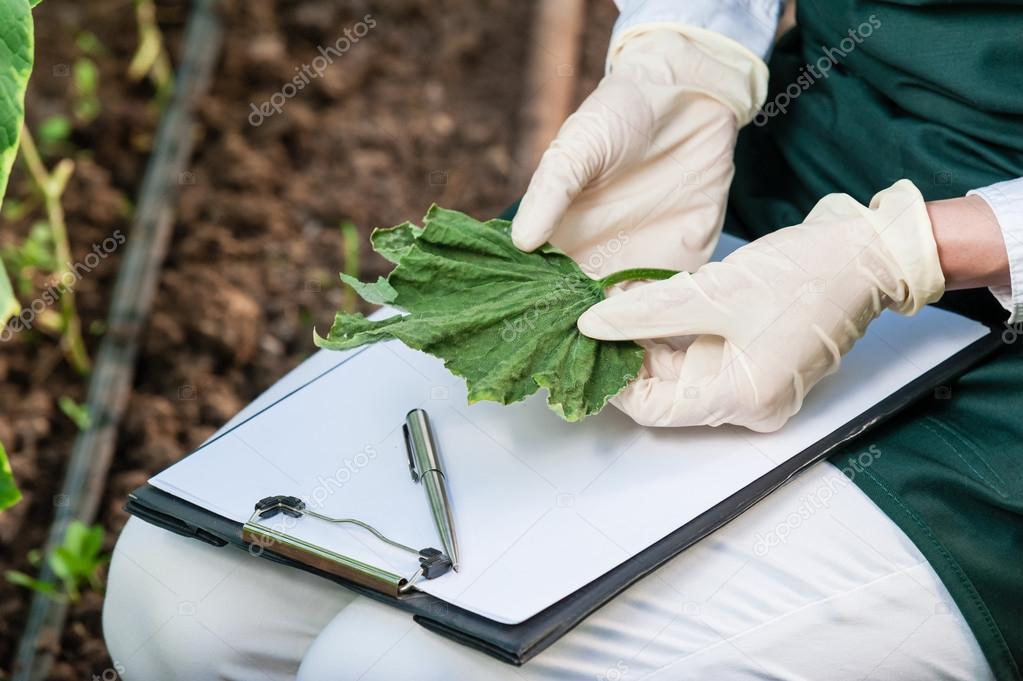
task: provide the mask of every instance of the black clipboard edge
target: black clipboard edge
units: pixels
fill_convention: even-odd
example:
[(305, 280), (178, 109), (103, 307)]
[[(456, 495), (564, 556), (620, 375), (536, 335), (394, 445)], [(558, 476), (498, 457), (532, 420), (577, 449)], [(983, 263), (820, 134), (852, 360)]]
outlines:
[[(768, 473), (630, 559), (585, 586), (570, 597), (591, 603), (583, 616), (574, 618), (559, 608), (566, 599), (554, 604), (534, 617), (565, 617), (556, 628), (534, 641), (531, 649), (519, 652), (523, 663), (533, 657), (577, 625), (584, 619), (631, 585), (652, 572), (679, 553), (737, 517), (806, 468), (831, 454), (840, 447), (851, 444), (858, 437), (923, 397), (936, 386), (952, 381), (993, 353), (1003, 345), (999, 329), (993, 330), (875, 405), (872, 409), (853, 419), (814, 445), (794, 456)], [(598, 603), (592, 603), (592, 586), (599, 584), (611, 594)]]
[[(741, 490), (580, 589), (519, 624), (501, 624), (421, 592), (412, 592), (396, 600), (348, 581), (265, 550), (260, 552), (260, 556), (325, 577), (358, 593), (410, 612), (418, 625), (511, 664), (522, 665), (563, 636), (607, 602), (693, 544), (728, 523), (809, 466), (847, 444), (927, 394), (935, 387), (951, 381), (996, 351), (1002, 344), (1000, 329), (992, 328), (990, 332), (922, 375), (804, 451), (797, 454)], [(229, 543), (247, 549), (241, 538), (241, 525), (146, 484), (130, 495), (125, 510), (141, 519), (183, 536), (190, 536), (220, 547)]]

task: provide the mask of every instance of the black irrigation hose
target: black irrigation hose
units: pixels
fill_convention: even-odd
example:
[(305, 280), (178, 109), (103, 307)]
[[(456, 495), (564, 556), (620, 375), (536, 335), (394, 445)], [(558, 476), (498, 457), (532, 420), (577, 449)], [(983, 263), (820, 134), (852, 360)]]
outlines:
[[(177, 74), (174, 94), (160, 122), (151, 157), (147, 165), (130, 234), (114, 288), (108, 320), (108, 330), (100, 346), (90, 383), (86, 406), (93, 423), (76, 437), (66, 471), (61, 498), (65, 502), (57, 507), (45, 550), (47, 554), (62, 543), (67, 527), (75, 519), (89, 524), (95, 520), (114, 452), (118, 425), (130, 398), (140, 334), (147, 319), (170, 238), (180, 173), (186, 168), (193, 151), (193, 115), (196, 104), (207, 91), (219, 53), (221, 41), (221, 24), (215, 0), (195, 0), (186, 30), (181, 64)], [(13, 681), (42, 681), (48, 676), (66, 619), (67, 604), (37, 593), (34, 597), (14, 661)], [(55, 577), (44, 561), (39, 578), (54, 582)]]

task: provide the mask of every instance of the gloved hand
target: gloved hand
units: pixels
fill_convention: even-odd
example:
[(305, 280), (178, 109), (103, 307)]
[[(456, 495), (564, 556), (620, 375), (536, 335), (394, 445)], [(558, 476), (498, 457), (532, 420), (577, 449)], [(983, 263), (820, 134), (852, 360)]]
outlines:
[(577, 327), (587, 336), (606, 340), (645, 339), (696, 336), (688, 347), (680, 351), (665, 343), (643, 343), (648, 349), (642, 374), (612, 402), (641, 424), (663, 426), (738, 424), (757, 431), (775, 431), (801, 408), (806, 393), (824, 376), (837, 370), (841, 358), (885, 307), (909, 315), (943, 295), (945, 283), (924, 199), (910, 181), (904, 179), (873, 197), (868, 209), (843, 193), (824, 197), (800, 225), (788, 227), (747, 244), (719, 262), (707, 264), (692, 274), (682, 273), (664, 281), (637, 286), (597, 304), (580, 317)]
[(675, 29), (631, 30), (611, 51), (610, 72), (564, 125), (538, 165), (513, 222), (512, 237), (517, 247), (530, 252), (548, 240), (574, 258), (590, 276), (599, 277), (618, 270), (642, 266), (691, 271), (708, 260), (720, 233), (733, 166), (732, 157), (738, 128), (750, 121), (765, 97), (767, 70), (763, 62), (736, 42), (699, 28), (686, 35)]

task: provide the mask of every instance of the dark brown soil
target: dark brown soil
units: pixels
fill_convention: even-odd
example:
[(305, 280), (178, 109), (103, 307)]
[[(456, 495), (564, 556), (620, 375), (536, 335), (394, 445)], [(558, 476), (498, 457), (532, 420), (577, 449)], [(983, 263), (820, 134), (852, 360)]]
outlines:
[[(372, 227), (419, 219), (432, 201), (483, 217), (496, 215), (523, 190), (509, 185), (533, 3), (516, 0), (354, 0), (236, 0), (224, 4), (226, 35), (215, 81), (201, 109), (197, 152), (181, 182), (173, 239), (139, 358), (130, 412), (123, 423), (99, 521), (106, 527), (108, 552), (127, 518), (121, 507), (128, 492), (193, 448), (259, 393), (312, 352), (312, 326), (326, 327), (344, 298), (335, 274), (342, 262), (341, 223), (352, 221), (361, 233), (360, 275), (369, 278), (385, 271), (385, 263), (369, 253), (365, 239)], [(102, 111), (92, 123), (76, 123), (69, 147), (48, 155), (50, 165), (66, 154), (78, 163), (64, 202), (76, 260), (117, 229), (129, 233), (131, 211), (159, 117), (151, 86), (126, 82), (125, 71), (136, 44), (131, 0), (48, 0), (37, 9), (37, 64), (29, 95), (29, 124), (70, 110), (73, 95), (69, 67), (83, 54), (74, 37), (85, 30), (99, 37)], [(0, 565), (30, 571), (27, 553), (43, 544), (76, 427), (56, 406), (61, 395), (83, 401), (87, 381), (70, 370), (53, 338), (31, 330), (0, 346), (0, 440), (6, 445), (26, 499), (0, 516)], [(89, 593), (75, 606), (61, 642), (53, 680), (89, 679), (111, 667), (100, 631), (101, 594)], [(377, 24), (275, 113), (253, 126), (249, 116), (320, 53), (368, 14)], [(98, 345), (119, 257), (116, 251), (80, 282), (76, 290), (90, 351)], [(577, 75), (577, 95), (584, 96), (602, 74), (604, 51), (615, 13), (611, 0), (590, 0), (583, 64)], [(7, 674), (28, 605), (28, 593), (0, 580), (0, 679)], [(184, 0), (160, 0), (157, 14), (175, 62), (190, 4)], [(2, 219), (0, 245), (20, 242), (39, 212), (16, 220)], [(31, 194), (27, 178), (18, 170), (8, 196), (23, 198)]]

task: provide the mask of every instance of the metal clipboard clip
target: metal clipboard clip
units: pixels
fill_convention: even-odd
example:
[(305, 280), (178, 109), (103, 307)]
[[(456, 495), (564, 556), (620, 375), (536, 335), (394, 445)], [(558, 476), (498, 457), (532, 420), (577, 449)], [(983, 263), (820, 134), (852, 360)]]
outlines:
[[(308, 509), (302, 500), (293, 496), (277, 495), (263, 498), (255, 504), (254, 512), (243, 526), (242, 537), (246, 543), (344, 578), (362, 586), (396, 597), (410, 590), (419, 579), (432, 579), (440, 576), (451, 570), (451, 560), (442, 552), (434, 548), (416, 549), (388, 538), (369, 524), (354, 518), (332, 518)], [(307, 542), (270, 527), (261, 522), (282, 513), (292, 518), (307, 517), (334, 524), (351, 524), (370, 532), (376, 539), (418, 557), (420, 568), (408, 578)]]

